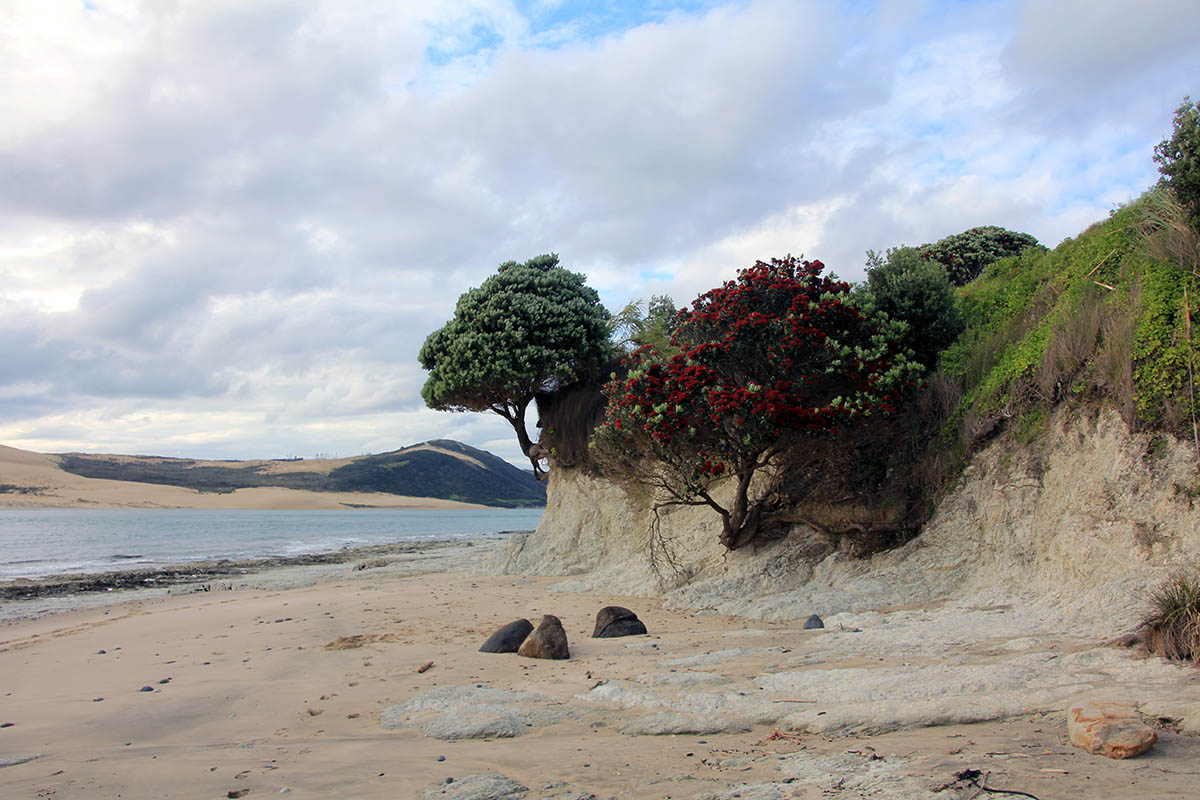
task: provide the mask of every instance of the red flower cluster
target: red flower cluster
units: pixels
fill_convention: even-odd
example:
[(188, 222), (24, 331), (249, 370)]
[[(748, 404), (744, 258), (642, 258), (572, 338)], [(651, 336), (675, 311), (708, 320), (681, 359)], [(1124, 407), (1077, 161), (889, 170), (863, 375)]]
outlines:
[(714, 477), (731, 470), (740, 474), (762, 454), (793, 436), (833, 432), (874, 410), (887, 411), (895, 407), (895, 395), (876, 389), (880, 376), (892, 366), (892, 355), (864, 356), (873, 330), (858, 311), (843, 301), (850, 287), (845, 283), (822, 277), (823, 264), (790, 258), (760, 262), (740, 272), (738, 278), (699, 297), (689, 309), (680, 312), (672, 342), (681, 352), (665, 361), (651, 348), (642, 348), (629, 356), (630, 373), (607, 387), (610, 400), (604, 425), (619, 432), (626, 447), (693, 460), (700, 475)]

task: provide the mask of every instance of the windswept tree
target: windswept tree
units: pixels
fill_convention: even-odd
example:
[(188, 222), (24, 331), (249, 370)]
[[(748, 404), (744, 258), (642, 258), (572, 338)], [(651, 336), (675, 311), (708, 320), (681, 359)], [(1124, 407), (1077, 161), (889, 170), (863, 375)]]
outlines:
[(650, 346), (630, 354), (628, 375), (609, 382), (606, 417), (593, 438), (594, 459), (606, 470), (653, 489), (655, 510), (672, 505), (710, 506), (722, 519), (721, 541), (729, 550), (739, 548), (776, 523), (776, 481), (788, 459), (804, 458), (804, 443), (892, 411), (919, 371), (848, 299), (849, 285), (820, 275), (824, 265), (789, 257), (743, 269), (736, 279), (704, 294), (677, 316), (670, 342), (679, 353), (665, 358)]
[(452, 320), (428, 336), (419, 354), (420, 364), (430, 373), (421, 393), (429, 408), (453, 411), (491, 411), (510, 421), (521, 447), (540, 476), (539, 454), (526, 429), (526, 410), (535, 396), (592, 374), (609, 359), (608, 315), (595, 290), (587, 286), (583, 275), (561, 268), (557, 254), (545, 254), (521, 263), (510, 261), (500, 265), (496, 274), (460, 296)]

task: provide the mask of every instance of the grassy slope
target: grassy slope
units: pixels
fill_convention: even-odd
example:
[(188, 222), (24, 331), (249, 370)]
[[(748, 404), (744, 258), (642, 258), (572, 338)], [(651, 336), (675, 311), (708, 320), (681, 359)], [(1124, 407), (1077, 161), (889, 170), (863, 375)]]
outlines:
[(1048, 407), (1063, 401), (1102, 398), (1114, 403), (1134, 428), (1161, 428), (1177, 434), (1190, 429), (1191, 407), (1187, 366), (1191, 351), (1184, 308), (1184, 287), (1194, 299), (1196, 277), (1182, 266), (1148, 256), (1138, 225), (1146, 201), (1145, 197), (1048, 252), (1032, 251), (992, 264), (978, 279), (959, 290), (968, 329), (942, 356), (941, 370), (963, 390), (963, 397), (949, 429), (964, 433), (969, 448), (974, 431), (988, 431), (1004, 420), (1015, 419), (1018, 435), (1033, 436)]

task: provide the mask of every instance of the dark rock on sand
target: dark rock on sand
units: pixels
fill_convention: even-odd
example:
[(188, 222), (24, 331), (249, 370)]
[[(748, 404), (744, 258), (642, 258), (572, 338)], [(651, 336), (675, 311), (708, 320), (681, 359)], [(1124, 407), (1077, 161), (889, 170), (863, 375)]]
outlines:
[(483, 644), (479, 649), (479, 652), (492, 653), (512, 653), (517, 652), (521, 645), (532, 631), (534, 627), (528, 619), (522, 618), (506, 624), (493, 633)]
[(141, 692), (153, 692), (154, 690), (152, 686), (147, 685), (142, 687), (138, 690)]
[(592, 638), (613, 638), (617, 637), (648, 634), (644, 624), (632, 610), (618, 606), (605, 606), (597, 614)]
[(518, 655), (531, 658), (552, 659), (569, 659), (569, 650), (566, 635), (560, 620), (556, 616), (547, 614), (542, 619), (537, 629), (530, 633), (518, 650)]
[(803, 629), (824, 629), (824, 624), (821, 618), (816, 614), (811, 614), (806, 620), (803, 626)]

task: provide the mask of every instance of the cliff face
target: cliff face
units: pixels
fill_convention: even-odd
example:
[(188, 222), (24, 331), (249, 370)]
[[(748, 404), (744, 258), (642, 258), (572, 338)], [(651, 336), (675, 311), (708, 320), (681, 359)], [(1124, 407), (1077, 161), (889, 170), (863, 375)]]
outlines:
[(901, 548), (859, 560), (817, 532), (797, 524), (787, 538), (756, 549), (725, 553), (716, 540), (721, 526), (715, 514), (703, 508), (677, 508), (662, 513), (658, 546), (650, 544), (651, 512), (616, 486), (570, 470), (552, 473), (547, 511), (536, 533), (514, 538), (493, 564), (499, 571), (574, 576), (558, 584), (560, 589), (666, 596), (670, 605), (780, 619), (954, 599), (1001, 604), (1020, 597), (1077, 626), (1108, 632), (1133, 626), (1143, 613), (1146, 591), (1180, 567), (1200, 565), (1200, 474), (1192, 447), (1167, 438), (1132, 434), (1116, 413), (1105, 411), (1095, 418), (1060, 410), (1036, 444), (1019, 446), (1004, 438), (976, 455), (956, 488), (945, 497), (922, 534)]

